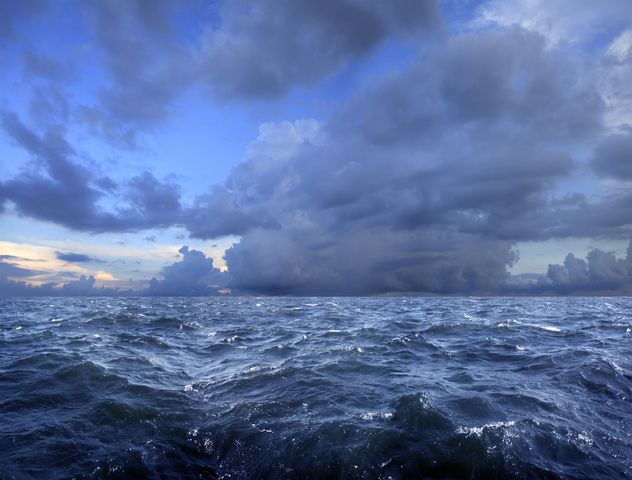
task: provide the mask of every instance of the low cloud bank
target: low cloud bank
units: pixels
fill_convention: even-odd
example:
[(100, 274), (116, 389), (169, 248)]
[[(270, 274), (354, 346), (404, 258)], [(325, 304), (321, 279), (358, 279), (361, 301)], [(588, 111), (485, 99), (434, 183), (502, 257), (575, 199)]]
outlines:
[[(17, 281), (11, 280), (7, 277), (21, 277), (26, 278), (41, 274), (46, 272), (25, 269), (0, 259), (0, 296), (199, 296), (220, 295), (226, 292), (226, 287), (228, 283), (228, 274), (214, 267), (212, 258), (207, 258), (204, 253), (184, 246), (178, 250), (183, 259), (171, 265), (163, 267), (159, 275), (160, 279), (152, 278), (148, 288), (136, 291), (124, 289), (101, 287), (95, 287), (96, 280), (94, 276), (81, 275), (79, 279), (67, 283), (58, 288), (56, 283), (51, 283), (35, 286), (24, 281)], [(86, 255), (69, 254), (68, 261), (81, 262), (85, 260)]]
[[(505, 267), (518, 259), (510, 244), (489, 244), (486, 249), (466, 245), (455, 252), (446, 247), (442, 253), (424, 256), (418, 254), (411, 244), (402, 244), (396, 253), (385, 258), (372, 238), (364, 238), (360, 249), (358, 241), (352, 243), (353, 247), (333, 254), (327, 251), (332, 244), (313, 244), (308, 257), (288, 244), (265, 245), (268, 255), (257, 259), (257, 251), (239, 252), (239, 258), (244, 255), (247, 261), (242, 265), (236, 265), (236, 275), (220, 271), (204, 253), (184, 246), (179, 251), (183, 259), (161, 269), (159, 278), (152, 278), (148, 288), (136, 291), (94, 286), (96, 282), (94, 276), (83, 276), (56, 289), (55, 282), (34, 286), (23, 281), (8, 280), (8, 276), (28, 278), (43, 272), (24, 269), (0, 259), (0, 296), (208, 296), (229, 294), (366, 295), (389, 293), (414, 293), (486, 295), (632, 295), (632, 240), (628, 246), (626, 258), (617, 258), (614, 253), (593, 248), (583, 260), (570, 252), (562, 264), (550, 264), (547, 274), (534, 279), (524, 280), (524, 276), (510, 276)], [(258, 275), (251, 275), (249, 282), (244, 282), (242, 269), (253, 265), (260, 267)], [(283, 236), (271, 239), (282, 243)], [(317, 267), (302, 262), (316, 262)], [(442, 251), (436, 243), (432, 249)], [(366, 258), (373, 258), (373, 262), (366, 262)], [(290, 258), (288, 265), (281, 263)]]
[(567, 255), (563, 264), (549, 264), (546, 276), (541, 276), (537, 280), (519, 284), (511, 281), (501, 290), (505, 293), (511, 293), (577, 295), (632, 295), (632, 241), (630, 241), (625, 258), (617, 258), (613, 252), (605, 252), (599, 249), (593, 249), (587, 255), (585, 260), (577, 257), (571, 253)]

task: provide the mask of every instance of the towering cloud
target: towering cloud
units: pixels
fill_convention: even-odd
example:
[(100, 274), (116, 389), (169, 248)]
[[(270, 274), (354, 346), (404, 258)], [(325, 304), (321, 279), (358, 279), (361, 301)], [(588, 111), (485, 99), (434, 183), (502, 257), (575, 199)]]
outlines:
[(226, 284), (226, 275), (213, 266), (213, 258), (207, 258), (202, 252), (195, 250), (189, 250), (188, 246), (184, 246), (178, 251), (183, 257), (182, 261), (177, 262), (170, 266), (164, 267), (161, 272), (162, 280), (152, 279), (148, 289), (142, 293), (147, 295), (200, 296), (218, 294), (221, 287)]
[(593, 249), (588, 253), (586, 260), (577, 258), (571, 253), (567, 255), (563, 265), (555, 264), (549, 265), (546, 278), (542, 277), (536, 286), (531, 287), (532, 292), (548, 291), (561, 294), (574, 294), (615, 293), (627, 295), (632, 294), (632, 240), (628, 246), (626, 258), (616, 258), (613, 252), (605, 252), (599, 249)]
[[(216, 199), (231, 197), (229, 210), (214, 211), (231, 219), (235, 211), (253, 219), (248, 229), (243, 222), (236, 231), (225, 221), (226, 230), (215, 229), (209, 236), (240, 233), (243, 239), (225, 254), (234, 289), (272, 293), (370, 293), (387, 291), (496, 292), (508, 275), (506, 268), (518, 260), (510, 245), (518, 240), (540, 240), (605, 233), (625, 235), (632, 219), (625, 195), (592, 204), (578, 192), (555, 198), (556, 181), (569, 177), (577, 165), (572, 153), (590, 146), (584, 139), (600, 132), (604, 106), (595, 86), (586, 81), (580, 65), (565, 58), (557, 49), (548, 48), (540, 35), (515, 27), (503, 31), (457, 37), (417, 60), (407, 72), (387, 78), (350, 101), (342, 112), (323, 123), (307, 120), (266, 126), (242, 163), (233, 170), (223, 189), (215, 190)], [(198, 236), (205, 237), (203, 230), (192, 223), (187, 227)], [(577, 223), (577, 217), (592, 217), (592, 222)], [(600, 220), (608, 209), (607, 221)]]

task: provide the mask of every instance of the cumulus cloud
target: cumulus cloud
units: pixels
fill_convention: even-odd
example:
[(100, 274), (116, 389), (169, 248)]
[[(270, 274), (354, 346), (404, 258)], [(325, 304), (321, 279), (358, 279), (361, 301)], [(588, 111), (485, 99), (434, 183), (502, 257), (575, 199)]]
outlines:
[(206, 257), (204, 253), (193, 249), (189, 250), (188, 246), (183, 246), (179, 251), (183, 258), (180, 262), (164, 267), (161, 271), (162, 281), (152, 277), (149, 287), (141, 293), (148, 295), (187, 296), (202, 296), (219, 294), (219, 290), (225, 285), (227, 275), (213, 266), (213, 259)]
[(94, 288), (95, 280), (94, 276), (90, 275), (87, 279), (85, 275), (81, 275), (80, 280), (72, 281), (63, 285), (63, 292), (65, 295), (76, 296), (80, 296), (93, 295), (96, 293)]
[(617, 258), (614, 252), (605, 252), (597, 248), (590, 250), (585, 259), (577, 258), (574, 254), (569, 253), (562, 264), (549, 264), (546, 276), (541, 276), (535, 283), (532, 281), (525, 285), (514, 285), (508, 289), (525, 293), (544, 293), (586, 295), (584, 294), (625, 295), (632, 295), (632, 241), (630, 241), (625, 258)]

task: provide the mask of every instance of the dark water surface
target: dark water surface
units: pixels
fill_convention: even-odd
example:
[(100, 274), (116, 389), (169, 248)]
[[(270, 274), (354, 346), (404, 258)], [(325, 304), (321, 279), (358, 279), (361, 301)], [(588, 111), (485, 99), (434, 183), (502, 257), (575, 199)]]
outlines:
[(632, 298), (16, 298), (0, 300), (0, 478), (198, 478), (265, 479), (582, 478), (587, 479), (632, 478)]

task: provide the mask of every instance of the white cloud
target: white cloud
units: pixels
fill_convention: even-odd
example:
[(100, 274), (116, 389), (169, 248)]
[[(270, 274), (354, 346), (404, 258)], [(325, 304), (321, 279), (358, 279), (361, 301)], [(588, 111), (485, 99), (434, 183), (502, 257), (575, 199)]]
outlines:
[(480, 6), (477, 17), (473, 20), (473, 26), (480, 28), (492, 26), (499, 26), (504, 27), (517, 24), (530, 30), (534, 30), (545, 36), (552, 44), (567, 43), (572, 45), (585, 42), (594, 35), (623, 22), (632, 20), (632, 2), (616, 0), (602, 0), (598, 2), (591, 0), (556, 1), (546, 0), (492, 0)]
[(283, 160), (292, 157), (306, 141), (314, 145), (321, 145), (324, 141), (324, 135), (321, 130), (321, 122), (311, 118), (306, 118), (298, 120), (293, 123), (286, 121), (275, 123), (274, 122), (261, 124), (259, 128), (260, 134), (257, 139), (249, 144), (244, 159), (250, 159), (259, 156), (269, 157), (276, 160)]

